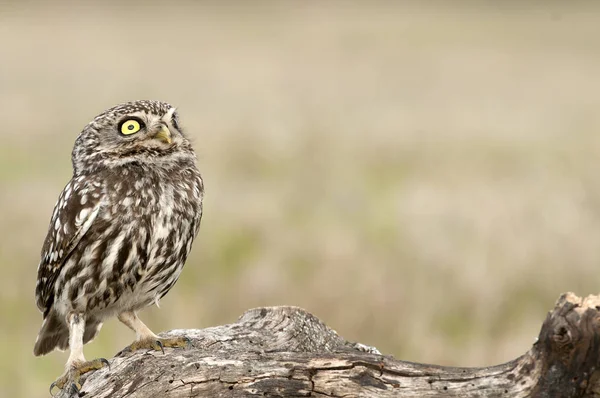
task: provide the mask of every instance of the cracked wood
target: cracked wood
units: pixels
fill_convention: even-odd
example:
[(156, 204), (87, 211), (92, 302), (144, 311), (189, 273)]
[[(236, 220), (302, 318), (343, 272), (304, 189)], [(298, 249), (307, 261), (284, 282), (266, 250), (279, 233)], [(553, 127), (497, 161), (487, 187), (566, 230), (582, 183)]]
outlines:
[(247, 397), (260, 396), (283, 397), (600, 397), (599, 367), (600, 355), (599, 315), (600, 298), (595, 296), (581, 299), (570, 293), (561, 296), (543, 324), (538, 340), (528, 352), (513, 361), (497, 366), (478, 368), (458, 368), (405, 362), (379, 353), (375, 348), (346, 341), (314, 316), (299, 308), (291, 307), (260, 308), (247, 311), (236, 323), (199, 330), (174, 330), (161, 335), (165, 337), (184, 335), (190, 339), (190, 347), (183, 349), (166, 349), (164, 354), (157, 352), (138, 352), (121, 354), (110, 360), (111, 367), (99, 370), (87, 376), (79, 396), (120, 398), (127, 397)]

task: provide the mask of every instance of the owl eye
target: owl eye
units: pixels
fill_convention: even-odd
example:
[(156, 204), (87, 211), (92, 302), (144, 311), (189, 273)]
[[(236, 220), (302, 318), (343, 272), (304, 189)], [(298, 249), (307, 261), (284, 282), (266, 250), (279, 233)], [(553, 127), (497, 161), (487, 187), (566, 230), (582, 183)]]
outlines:
[(134, 119), (127, 119), (120, 124), (120, 128), (119, 129), (122, 135), (130, 135), (136, 133), (141, 130), (143, 123), (138, 120)]

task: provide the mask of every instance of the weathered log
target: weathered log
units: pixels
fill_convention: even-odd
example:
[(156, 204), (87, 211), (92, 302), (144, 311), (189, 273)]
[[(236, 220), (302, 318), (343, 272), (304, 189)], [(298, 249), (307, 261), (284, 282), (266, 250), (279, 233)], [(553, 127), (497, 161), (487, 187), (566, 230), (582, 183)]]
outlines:
[(315, 317), (300, 308), (290, 307), (261, 308), (249, 310), (234, 324), (195, 330), (172, 330), (162, 336), (186, 335), (190, 340), (190, 347), (183, 349), (165, 349), (165, 353), (150, 351), (121, 354), (110, 360), (110, 367), (93, 372), (84, 381), (79, 396), (120, 398), (129, 397), (344, 397), (600, 397), (600, 343), (599, 324), (600, 296), (590, 296), (582, 300), (570, 292), (561, 296), (543, 324), (537, 341), (529, 351), (520, 357), (502, 365), (479, 368), (455, 368), (405, 362), (381, 354), (374, 348), (346, 341)]

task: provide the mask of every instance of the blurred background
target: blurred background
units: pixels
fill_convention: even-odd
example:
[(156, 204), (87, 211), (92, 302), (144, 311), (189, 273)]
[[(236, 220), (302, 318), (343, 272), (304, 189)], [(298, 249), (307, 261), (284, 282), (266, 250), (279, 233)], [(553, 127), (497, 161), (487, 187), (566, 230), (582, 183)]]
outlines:
[[(197, 243), (178, 284), (157, 307), (144, 311), (140, 317), (156, 332), (177, 328), (199, 328), (233, 322), (247, 309), (258, 306), (297, 305), (312, 312), (347, 339), (362, 342), (403, 360), (461, 366), (485, 366), (511, 360), (530, 348), (547, 313), (561, 292), (573, 291), (580, 295), (599, 293), (600, 235), (600, 15), (594, 3), (441, 2), (221, 2), (60, 3), (56, 2), (0, 2), (0, 138), (0, 397), (46, 397), (49, 384), (62, 373), (67, 352), (34, 358), (31, 351), (42, 319), (33, 299), (39, 253), (56, 198), (71, 175), (70, 153), (76, 135), (97, 114), (116, 103), (145, 98), (165, 100), (178, 107), (183, 125), (194, 140), (206, 186), (205, 214)], [(87, 358), (112, 356), (135, 338), (132, 332), (113, 319), (86, 349)]]

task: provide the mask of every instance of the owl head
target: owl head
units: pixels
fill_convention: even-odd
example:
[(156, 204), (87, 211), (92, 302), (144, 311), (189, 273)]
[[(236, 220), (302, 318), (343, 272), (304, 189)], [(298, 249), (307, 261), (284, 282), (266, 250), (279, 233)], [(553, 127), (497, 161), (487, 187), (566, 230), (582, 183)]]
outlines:
[(123, 166), (129, 163), (135, 163), (145, 166), (163, 167), (174, 166), (177, 162), (196, 159), (190, 142), (184, 135), (179, 125), (176, 109), (168, 103), (148, 100), (141, 100), (117, 105), (96, 116), (82, 131), (76, 140), (72, 154), (72, 160), (75, 175), (92, 173), (105, 168), (111, 168)]

